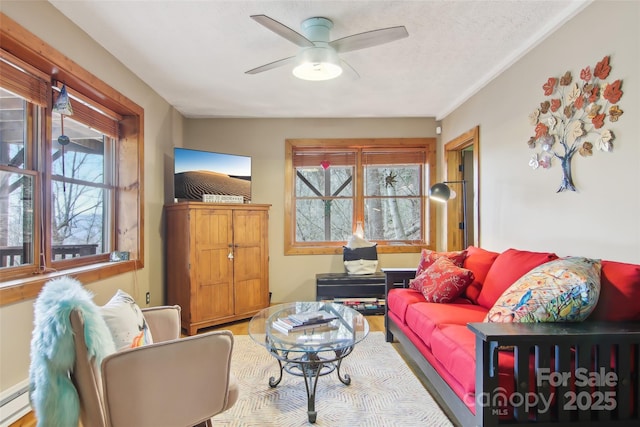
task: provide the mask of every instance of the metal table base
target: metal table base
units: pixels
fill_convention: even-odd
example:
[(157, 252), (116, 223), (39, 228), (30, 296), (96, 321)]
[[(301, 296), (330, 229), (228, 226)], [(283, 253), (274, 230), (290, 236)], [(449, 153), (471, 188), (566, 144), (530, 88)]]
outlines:
[[(352, 352), (354, 346), (343, 348), (336, 350), (328, 346), (324, 348), (318, 348), (317, 351), (301, 353), (293, 351), (295, 347), (287, 351), (279, 351), (276, 349), (270, 349), (270, 353), (277, 359), (279, 366), (279, 375), (277, 379), (273, 376), (269, 378), (269, 386), (274, 388), (281, 382), (284, 371), (292, 375), (303, 377), (305, 382), (308, 404), (308, 418), (310, 423), (316, 423), (317, 413), (315, 409), (315, 398), (318, 379), (320, 376), (324, 376), (336, 371), (339, 379), (343, 384), (348, 385), (352, 382), (348, 374), (342, 375), (340, 371), (342, 360)], [(296, 357), (289, 357), (292, 352)]]

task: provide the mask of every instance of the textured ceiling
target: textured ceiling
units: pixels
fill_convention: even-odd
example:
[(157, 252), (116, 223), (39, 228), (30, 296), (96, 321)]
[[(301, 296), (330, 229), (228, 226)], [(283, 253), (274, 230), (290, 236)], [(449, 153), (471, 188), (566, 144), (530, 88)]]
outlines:
[[(294, 1), (142, 0), (134, 1), (74, 0), (49, 0), (53, 5), (187, 117), (430, 117), (443, 118), (587, 4), (590, 0), (404, 1)], [(360, 79), (346, 71), (337, 79), (320, 82), (301, 81), (292, 75), (290, 66), (273, 69), (256, 75), (244, 74), (247, 70), (296, 54), (298, 47), (249, 18), (256, 14), (264, 14), (301, 33), (300, 23), (308, 17), (323, 16), (332, 20), (331, 40), (375, 29), (404, 25), (410, 37), (382, 45), (340, 55), (359, 72)]]

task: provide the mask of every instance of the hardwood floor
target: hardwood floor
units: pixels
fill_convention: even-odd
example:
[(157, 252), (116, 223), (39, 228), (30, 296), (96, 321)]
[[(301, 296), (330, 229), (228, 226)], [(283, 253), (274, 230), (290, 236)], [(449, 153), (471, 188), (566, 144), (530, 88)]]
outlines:
[(33, 411), (28, 413), (27, 414), (17, 421), (11, 424), (10, 427), (35, 427), (37, 423)]

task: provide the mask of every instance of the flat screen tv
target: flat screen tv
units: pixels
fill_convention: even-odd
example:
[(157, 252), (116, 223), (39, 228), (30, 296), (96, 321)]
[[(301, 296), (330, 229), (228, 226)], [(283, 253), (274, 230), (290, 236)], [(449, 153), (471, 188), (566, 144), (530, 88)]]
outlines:
[(251, 199), (251, 157), (239, 155), (188, 149), (175, 147), (174, 152), (174, 197), (179, 201), (202, 201), (205, 194), (212, 195), (242, 196), (244, 203), (249, 203)]

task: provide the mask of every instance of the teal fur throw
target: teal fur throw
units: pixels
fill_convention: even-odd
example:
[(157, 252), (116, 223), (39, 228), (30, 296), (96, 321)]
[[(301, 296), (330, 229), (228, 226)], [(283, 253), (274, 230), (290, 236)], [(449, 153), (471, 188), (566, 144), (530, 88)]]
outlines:
[(99, 308), (92, 300), (93, 295), (83, 287), (79, 281), (69, 277), (64, 277), (46, 282), (34, 305), (34, 326), (31, 343), (31, 356), (29, 373), (30, 399), (36, 414), (38, 427), (78, 427), (80, 407), (78, 394), (70, 378), (75, 360), (74, 338), (69, 315), (76, 308), (82, 313), (85, 325), (84, 333), (89, 355), (95, 358), (98, 364), (109, 354), (115, 352), (115, 346), (108, 328), (100, 313)]

